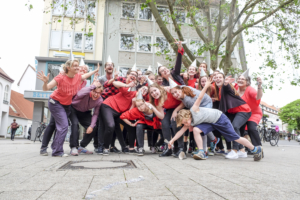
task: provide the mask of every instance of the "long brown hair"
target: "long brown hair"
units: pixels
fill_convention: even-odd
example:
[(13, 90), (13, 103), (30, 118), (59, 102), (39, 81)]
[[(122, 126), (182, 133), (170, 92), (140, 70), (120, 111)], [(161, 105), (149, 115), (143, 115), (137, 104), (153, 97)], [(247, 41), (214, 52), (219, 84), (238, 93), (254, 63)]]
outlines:
[[(209, 80), (208, 76), (201, 76), (198, 80), (198, 88), (197, 89), (199, 90), (203, 90), (203, 88), (201, 84), (201, 79), (204, 77), (208, 78), (207, 79), (208, 82)], [(212, 90), (212, 85), (210, 86), (209, 87), (206, 92), (206, 95), (207, 93), (210, 97), (211, 96)]]
[[(232, 84), (229, 84), (237, 97), (238, 96), (240, 95), (238, 93)], [(219, 88), (216, 84), (216, 95), (219, 100)], [(215, 75), (222, 74), (224, 80), (225, 82), (225, 75), (223, 73), (219, 73)]]
[[(198, 72), (198, 71), (197, 67), (191, 66), (189, 66), (188, 69), (191, 67), (194, 67), (196, 72), (196, 74), (194, 76), (195, 80), (196, 79)], [(186, 80), (187, 79), (183, 79), (184, 83), (187, 85), (188, 85), (189, 75), (187, 71), (187, 73), (188, 79)]]
[(183, 87), (178, 85), (174, 88), (177, 89), (178, 89), (182, 91), (182, 93), (188, 96), (195, 97), (196, 95), (194, 93), (189, 87), (185, 86), (183, 86)]
[[(149, 96), (149, 102), (154, 106), (163, 106), (165, 101), (166, 101), (167, 97), (167, 92), (164, 90), (165, 89), (156, 83), (155, 83), (153, 84), (147, 87), (149, 87), (149, 92), (148, 90)], [(158, 100), (158, 105), (155, 104), (155, 99), (151, 96), (150, 89), (151, 87), (155, 87), (155, 88), (159, 89), (159, 90), (161, 94), (161, 95)]]

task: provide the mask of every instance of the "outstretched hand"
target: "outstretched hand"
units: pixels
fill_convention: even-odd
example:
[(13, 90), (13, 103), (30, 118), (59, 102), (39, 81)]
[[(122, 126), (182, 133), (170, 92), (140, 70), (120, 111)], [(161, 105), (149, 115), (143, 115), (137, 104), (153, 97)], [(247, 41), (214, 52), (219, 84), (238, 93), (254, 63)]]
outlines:
[(182, 46), (182, 42), (180, 41), (178, 41), (174, 38), (176, 44), (177, 44), (179, 52), (180, 51), (181, 51), (183, 47)]
[(226, 77), (224, 82), (225, 84), (225, 85), (233, 83), (235, 80), (234, 78), (231, 78), (231, 76), (227, 76), (229, 77)]
[(119, 72), (115, 67), (114, 72), (114, 79), (117, 79), (119, 75)]
[(43, 71), (39, 72), (38, 73), (37, 78), (41, 80), (45, 83), (48, 83), (50, 74), (49, 74), (46, 76)]
[(259, 77), (257, 77), (258, 88), (259, 87), (263, 86), (262, 85), (262, 79)]

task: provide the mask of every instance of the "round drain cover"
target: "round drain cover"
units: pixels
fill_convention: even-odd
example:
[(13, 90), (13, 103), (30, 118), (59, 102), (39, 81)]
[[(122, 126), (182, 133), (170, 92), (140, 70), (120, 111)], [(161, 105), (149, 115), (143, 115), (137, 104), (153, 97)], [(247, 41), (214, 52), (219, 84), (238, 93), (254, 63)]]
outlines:
[(70, 165), (73, 167), (77, 167), (92, 168), (96, 169), (103, 168), (107, 168), (120, 167), (125, 166), (129, 163), (121, 162), (104, 161), (95, 161), (93, 162), (86, 162), (74, 163)]

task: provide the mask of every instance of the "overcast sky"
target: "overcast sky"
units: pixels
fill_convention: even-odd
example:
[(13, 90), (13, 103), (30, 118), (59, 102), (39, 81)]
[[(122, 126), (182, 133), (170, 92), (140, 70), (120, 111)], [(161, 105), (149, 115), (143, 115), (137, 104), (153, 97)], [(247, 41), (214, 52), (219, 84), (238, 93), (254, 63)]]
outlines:
[[(29, 12), (25, 5), (29, 0), (20, 0), (18, 1), (5, 1), (1, 2), (0, 11), (0, 20), (2, 29), (0, 33), (0, 66), (9, 76), (15, 80), (12, 89), (17, 91), (17, 84), (28, 64), (34, 66), (35, 56), (39, 56), (39, 51), (41, 39), (41, 34), (43, 14), (43, 7), (44, 1), (40, 0), (31, 0), (30, 3), (34, 4), (34, 9)], [(262, 100), (269, 104), (281, 107), (297, 99), (300, 99), (299, 87), (292, 86), (288, 83), (282, 85), (280, 91), (278, 87), (271, 90), (266, 90), (263, 96)], [(259, 43), (249, 44), (245, 43), (248, 65), (248, 67), (251, 67), (250, 74), (258, 70), (258, 67), (262, 65), (263, 59), (257, 55)], [(12, 7), (15, 12), (11, 13)], [(252, 87), (256, 87), (254, 83)]]

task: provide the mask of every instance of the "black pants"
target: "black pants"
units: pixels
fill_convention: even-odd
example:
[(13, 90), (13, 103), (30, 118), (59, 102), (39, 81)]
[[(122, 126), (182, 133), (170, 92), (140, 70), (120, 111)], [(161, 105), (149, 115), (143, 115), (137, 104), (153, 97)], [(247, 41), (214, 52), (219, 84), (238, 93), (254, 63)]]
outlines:
[(102, 145), (104, 141), (104, 147), (109, 150), (109, 146), (111, 143), (114, 131), (115, 131), (120, 144), (123, 150), (124, 147), (125, 149), (125, 144), (123, 136), (120, 127), (120, 114), (109, 106), (105, 104), (101, 104), (100, 111), (99, 123), (98, 140), (98, 145)]
[[(251, 116), (251, 112), (245, 113), (247, 112), (239, 112), (235, 114), (229, 114), (229, 119), (231, 120), (232, 124), (233, 127), (236, 133), (241, 136), (240, 130), (242, 126), (244, 126), (250, 117)], [(232, 149), (237, 150), (243, 149), (244, 147), (244, 146), (234, 141), (233, 140), (233, 145)]]
[[(120, 124), (122, 124), (127, 131), (127, 136), (129, 148), (134, 148), (134, 144), (136, 139), (136, 127), (129, 126), (129, 125), (124, 122), (124, 121), (120, 119)], [(130, 122), (134, 123), (136, 122), (132, 121)], [(123, 137), (123, 134), (122, 135)]]
[[(69, 117), (69, 118), (71, 122), (71, 127), (70, 144), (70, 148), (76, 147), (77, 149), (79, 145), (79, 123), (86, 129), (90, 126), (92, 117), (91, 111), (81, 112), (77, 110), (71, 106), (71, 113)], [(87, 134), (85, 133), (83, 137), (83, 139), (80, 144), (81, 147), (86, 147), (91, 141), (94, 137), (94, 147), (97, 148), (98, 146), (97, 129), (95, 126), (92, 132), (93, 133)]]
[(11, 140), (13, 140), (15, 136), (15, 133), (17, 129), (11, 129)]
[(244, 136), (245, 128), (247, 124), (248, 134), (250, 137), (251, 141), (254, 146), (261, 146), (262, 144), (261, 145), (261, 140), (259, 136), (259, 134), (257, 130), (257, 124), (255, 122), (251, 121), (247, 121), (245, 125), (241, 127), (241, 130), (240, 131), (242, 136)]
[[(171, 140), (172, 132), (171, 134), (170, 125), (172, 130), (174, 136), (181, 128), (182, 127), (177, 127), (176, 122), (173, 120), (171, 120), (172, 112), (173, 114), (174, 109), (167, 109), (166, 112), (165, 116), (162, 121), (162, 129), (163, 137), (169, 141)], [(183, 136), (177, 139), (178, 145), (179, 148), (183, 148)]]
[(55, 120), (53, 116), (51, 115), (49, 124), (47, 126), (44, 132), (43, 140), (42, 141), (42, 145), (41, 147), (42, 149), (47, 148), (50, 142), (52, 136), (56, 128), (55, 124)]
[[(153, 127), (146, 124), (137, 124), (136, 129), (136, 134), (138, 143), (138, 147), (141, 148), (145, 147), (144, 146), (144, 129), (149, 129), (146, 131), (150, 133), (148, 134), (152, 136), (149, 139), (148, 137), (148, 145), (151, 147), (153, 147), (155, 143), (154, 143), (152, 135), (152, 132), (157, 134), (155, 135), (158, 135), (160, 131), (161, 130), (154, 130)], [(156, 140), (157, 142), (157, 137)], [(150, 130), (152, 131), (149, 131)], [(149, 141), (150, 139), (150, 142)], [(150, 143), (150, 146), (149, 144)]]

